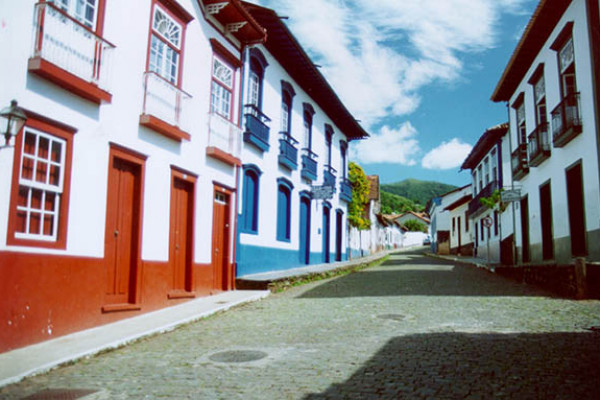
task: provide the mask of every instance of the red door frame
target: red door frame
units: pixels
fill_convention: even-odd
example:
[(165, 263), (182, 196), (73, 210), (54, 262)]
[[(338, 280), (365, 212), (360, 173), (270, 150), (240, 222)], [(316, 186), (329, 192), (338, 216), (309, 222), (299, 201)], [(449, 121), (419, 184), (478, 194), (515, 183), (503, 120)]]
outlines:
[[(214, 186), (212, 199), (213, 205), (213, 219), (212, 236), (211, 263), (213, 271), (214, 281), (214, 286), (215, 290), (230, 290), (234, 289), (235, 277), (231, 255), (232, 251), (232, 247), (234, 243), (232, 239), (233, 225), (232, 211), (233, 209), (232, 204), (235, 204), (235, 190), (222, 185), (214, 181)], [(216, 208), (215, 199), (218, 193), (225, 195), (227, 198), (227, 204), (225, 209), (224, 222), (225, 226), (219, 226), (216, 220), (217, 213)], [(226, 254), (222, 265), (216, 265), (215, 253), (218, 251)], [(226, 251), (218, 248), (218, 233), (221, 229), (223, 233), (224, 247), (226, 247)]]
[[(195, 297), (194, 290), (194, 278), (193, 269), (194, 251), (195, 195), (197, 176), (191, 173), (171, 165), (171, 196), (170, 219), (169, 252), (169, 262), (173, 275), (173, 281), (172, 290), (168, 294), (168, 298), (178, 298)], [(178, 214), (177, 201), (177, 196), (175, 186), (177, 181), (181, 181), (190, 186), (187, 208), (185, 211), (187, 223), (184, 241), (186, 246), (185, 277), (184, 290), (177, 288), (176, 277), (176, 259), (175, 255), (177, 248), (176, 231), (178, 218)]]
[(127, 302), (115, 304), (111, 303), (107, 294), (105, 294), (105, 304), (102, 308), (103, 312), (140, 309), (142, 277), (141, 270), (141, 246), (143, 211), (143, 203), (145, 163), (147, 157), (141, 154), (115, 144), (111, 143), (109, 152), (106, 219), (105, 234), (105, 251), (104, 260), (107, 269), (110, 261), (108, 255), (110, 251), (111, 241), (110, 239), (114, 237), (114, 228), (110, 222), (117, 210), (116, 202), (118, 195), (112, 176), (116, 160), (124, 161), (137, 167), (137, 175), (134, 190), (134, 210), (131, 245), (132, 257), (132, 269), (133, 271), (129, 285), (129, 290)]

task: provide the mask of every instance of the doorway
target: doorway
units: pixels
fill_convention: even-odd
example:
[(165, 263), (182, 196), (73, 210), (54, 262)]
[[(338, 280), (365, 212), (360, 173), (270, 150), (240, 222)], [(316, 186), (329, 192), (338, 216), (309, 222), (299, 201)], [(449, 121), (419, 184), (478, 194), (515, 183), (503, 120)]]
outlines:
[(233, 288), (233, 282), (234, 278), (231, 269), (231, 264), (229, 260), (230, 244), (230, 201), (232, 192), (223, 187), (215, 185), (213, 197), (213, 218), (212, 241), (212, 265), (214, 280), (214, 288), (218, 290), (229, 290)]
[(171, 266), (172, 276), (172, 290), (169, 294), (169, 297), (179, 297), (182, 295), (193, 291), (192, 267), (193, 259), (193, 230), (194, 214), (193, 210), (194, 198), (194, 183), (189, 177), (189, 175), (181, 173), (177, 171), (172, 171), (170, 242), (169, 258)]
[(522, 251), (522, 263), (530, 262), (530, 252), (529, 229), (529, 218), (528, 197), (526, 196), (520, 200), (521, 222), (521, 229)]
[(571, 241), (571, 251), (573, 256), (584, 256), (587, 254), (585, 217), (584, 192), (582, 170), (581, 162), (579, 162), (566, 171), (567, 194), (569, 222)]
[(300, 228), (299, 241), (300, 239), (299, 248), (299, 262), (306, 265), (310, 264), (310, 243), (311, 223), (310, 225), (311, 217), (311, 202), (310, 197), (301, 195), (300, 202)]
[(324, 203), (323, 207), (322, 222), (322, 238), (323, 260), (324, 263), (330, 263), (330, 207)]
[(342, 230), (343, 222), (343, 212), (340, 210), (336, 210), (336, 238), (335, 247), (336, 245), (335, 252), (336, 250), (335, 261), (342, 261), (342, 250), (343, 228)]

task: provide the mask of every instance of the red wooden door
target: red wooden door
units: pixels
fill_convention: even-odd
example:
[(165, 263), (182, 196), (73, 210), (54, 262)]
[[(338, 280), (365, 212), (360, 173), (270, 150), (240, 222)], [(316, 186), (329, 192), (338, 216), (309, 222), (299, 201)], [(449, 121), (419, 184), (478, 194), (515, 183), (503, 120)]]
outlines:
[(170, 258), (172, 266), (173, 283), (172, 288), (176, 291), (192, 291), (191, 269), (192, 265), (192, 245), (191, 247), (193, 219), (192, 214), (193, 184), (178, 178), (173, 178), (171, 213), (170, 254)]
[(138, 255), (137, 250), (139, 216), (140, 166), (116, 157), (112, 157), (112, 163), (109, 173), (109, 179), (107, 211), (107, 220), (105, 238), (105, 254), (107, 278), (105, 291), (107, 304), (135, 303), (136, 272)]
[(230, 233), (229, 222), (229, 194), (216, 189), (214, 194), (213, 209), (213, 236), (212, 263), (215, 280), (214, 281), (215, 289), (222, 290), (227, 290), (232, 288), (232, 277), (230, 272), (229, 257), (229, 237)]

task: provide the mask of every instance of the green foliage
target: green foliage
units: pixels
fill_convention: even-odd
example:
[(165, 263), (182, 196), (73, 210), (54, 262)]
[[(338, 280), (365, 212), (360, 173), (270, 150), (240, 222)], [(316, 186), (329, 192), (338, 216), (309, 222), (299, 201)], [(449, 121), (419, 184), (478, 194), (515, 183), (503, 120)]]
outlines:
[(501, 201), (501, 192), (505, 189), (499, 189), (501, 190), (496, 189), (489, 197), (482, 197), (479, 202), (485, 207), (492, 210), (499, 210), (502, 212), (506, 211), (507, 205)]
[(422, 209), (429, 200), (439, 196), (457, 188), (456, 186), (432, 181), (422, 181), (414, 179), (407, 179), (399, 182), (381, 185), (381, 190), (401, 196), (405, 197), (417, 204), (417, 206)]
[(370, 187), (369, 182), (362, 168), (357, 164), (353, 162), (350, 162), (348, 168), (348, 176), (352, 189), (352, 200), (348, 206), (348, 220), (350, 225), (359, 229), (360, 230), (365, 230), (370, 228), (370, 221), (366, 215), (365, 217), (365, 207), (368, 202), (368, 198)]
[(415, 232), (427, 232), (427, 226), (423, 223), (416, 220), (409, 220), (402, 224), (408, 231)]
[(380, 191), (381, 207), (381, 212), (384, 214), (400, 214), (406, 212), (412, 211), (416, 212), (420, 211), (418, 206), (412, 201), (402, 196), (396, 195), (395, 194), (383, 191)]

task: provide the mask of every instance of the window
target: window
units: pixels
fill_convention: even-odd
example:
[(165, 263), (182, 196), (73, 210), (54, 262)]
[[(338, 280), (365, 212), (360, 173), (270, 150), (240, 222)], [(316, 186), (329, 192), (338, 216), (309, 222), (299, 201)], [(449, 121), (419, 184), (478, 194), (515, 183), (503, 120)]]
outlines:
[(211, 112), (219, 114), (230, 121), (232, 117), (232, 108), (234, 72), (233, 68), (217, 57), (216, 55), (213, 59), (211, 97)]
[(482, 167), (481, 163), (478, 167), (478, 174), (477, 174), (479, 178), (479, 188), (480, 192), (482, 190), (484, 186), (483, 185), (483, 176)]
[(281, 80), (282, 88), (281, 116), (281, 132), (286, 136), (291, 136), (291, 122), (292, 103), (295, 92), (292, 86), (288, 82)]
[(465, 211), (464, 219), (465, 223), (465, 232), (469, 232), (469, 215), (468, 211), (469, 210)]
[(475, 196), (478, 192), (478, 188), (477, 181), (478, 183), (477, 173), (477, 169), (474, 169), (472, 173), (473, 183), (473, 191)]
[(261, 172), (255, 165), (244, 165), (243, 190), (243, 208), (241, 222), (242, 231), (248, 233), (258, 233), (258, 216), (259, 194), (259, 181)]
[(498, 170), (498, 162), (496, 149), (493, 149), (491, 153), (492, 174), (491, 177), (492, 181), (499, 181)]
[(291, 237), (291, 193), (293, 189), (293, 186), (291, 182), (284, 178), (279, 178), (277, 188), (277, 225), (276, 236), (277, 240), (290, 242)]
[(249, 75), (248, 98), (248, 104), (254, 106), (256, 110), (262, 110), (262, 101), (263, 83), (265, 70), (268, 65), (264, 56), (258, 49), (252, 48), (250, 51), (250, 70)]
[(545, 93), (545, 85), (544, 78), (542, 73), (537, 80), (533, 83), (534, 95), (536, 124), (539, 126), (547, 123), (547, 111)]
[(452, 219), (452, 231), (453, 235), (455, 234), (456, 226), (456, 222), (454, 216)]
[(148, 70), (156, 73), (175, 86), (179, 86), (179, 74), (181, 54), (181, 44), (183, 36), (183, 24), (175, 19), (164, 9), (155, 3), (153, 9), (150, 40), (150, 49), (148, 63)]
[(50, 2), (54, 3), (58, 7), (90, 29), (90, 30), (95, 31), (97, 18), (99, 0), (51, 0)]
[(39, 121), (33, 117), (29, 117), (27, 125), (17, 137), (14, 170), (16, 177), (12, 179), (18, 186), (11, 192), (11, 213), (9, 219), (9, 227), (8, 244), (61, 248), (66, 248), (66, 236), (72, 141), (73, 128), (64, 127), (61, 123), (59, 127)]
[(307, 103), (303, 103), (304, 115), (303, 121), (304, 123), (304, 133), (303, 142), (304, 148), (310, 152), (312, 149), (312, 132), (313, 118), (315, 113), (314, 109), (311, 104)]
[(525, 114), (525, 109), (524, 102), (521, 100), (519, 104), (518, 104), (516, 108), (517, 126), (518, 133), (517, 138), (519, 144), (523, 144), (527, 143), (526, 121)]
[(560, 78), (562, 99), (566, 98), (570, 95), (575, 94), (577, 91), (574, 62), (574, 50), (572, 38), (569, 38), (558, 52)]
[(347, 153), (347, 149), (348, 145), (346, 141), (340, 140), (340, 169), (341, 173), (340, 173), (342, 178), (346, 178), (346, 167), (347, 159), (346, 161)]
[(332, 145), (333, 129), (329, 124), (325, 124), (325, 133), (326, 155), (326, 164), (327, 166), (331, 166), (332, 162)]
[(485, 182), (486, 187), (490, 182), (490, 172), (489, 159), (487, 156), (484, 161)]

